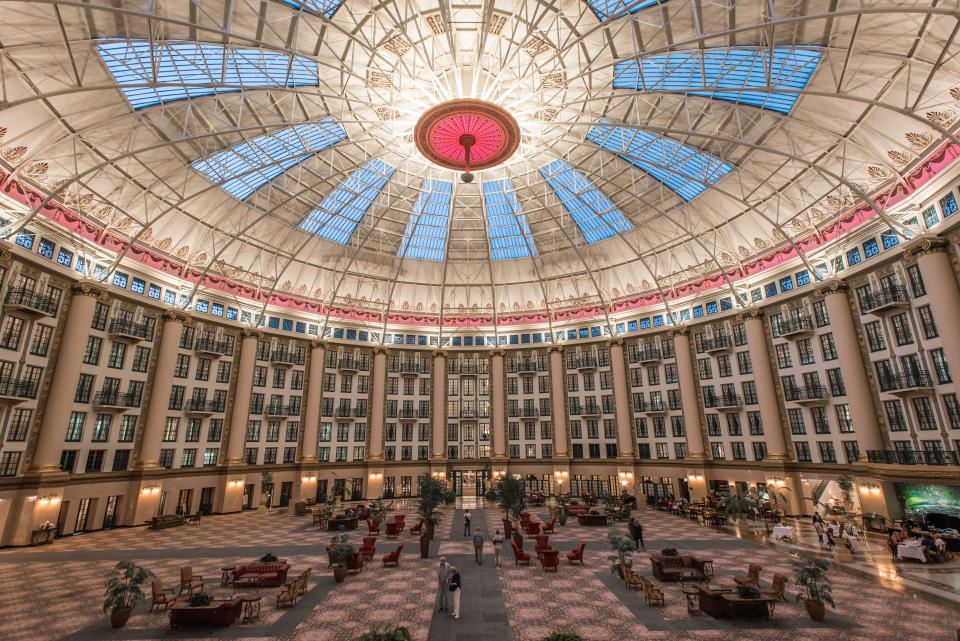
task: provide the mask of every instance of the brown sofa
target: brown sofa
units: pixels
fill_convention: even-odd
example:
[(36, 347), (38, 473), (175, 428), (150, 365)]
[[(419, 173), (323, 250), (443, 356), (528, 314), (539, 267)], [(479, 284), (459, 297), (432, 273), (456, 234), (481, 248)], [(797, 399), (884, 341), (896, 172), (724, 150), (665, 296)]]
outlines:
[(237, 566), (233, 572), (234, 582), (247, 578), (259, 578), (263, 579), (263, 586), (269, 587), (270, 586), (275, 587), (283, 585), (286, 581), (287, 576), (290, 566), (288, 563), (276, 562), (267, 563), (257, 562)]
[(679, 580), (681, 572), (685, 570), (694, 570), (703, 574), (704, 572), (704, 563), (711, 561), (708, 559), (699, 559), (691, 555), (666, 556), (652, 553), (650, 557), (653, 575), (658, 579), (662, 581), (675, 581)]
[(240, 596), (232, 600), (214, 602), (207, 606), (191, 607), (185, 602), (178, 602), (169, 608), (170, 623), (172, 628), (184, 626), (229, 626), (239, 619), (242, 609), (242, 600)]
[(608, 526), (608, 518), (606, 514), (596, 514), (582, 513), (577, 516), (579, 525), (586, 526)]
[(715, 591), (703, 586), (698, 586), (698, 597), (700, 610), (714, 618), (743, 617), (749, 618), (770, 617), (768, 602), (776, 600), (767, 598), (751, 599), (740, 599), (735, 591)]

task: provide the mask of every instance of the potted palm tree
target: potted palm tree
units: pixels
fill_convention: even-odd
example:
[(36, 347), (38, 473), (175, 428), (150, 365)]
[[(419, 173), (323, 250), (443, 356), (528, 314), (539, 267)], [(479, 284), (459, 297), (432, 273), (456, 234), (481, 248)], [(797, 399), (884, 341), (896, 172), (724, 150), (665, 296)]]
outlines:
[(124, 626), (128, 620), (135, 605), (146, 598), (142, 590), (141, 586), (146, 579), (153, 576), (152, 572), (129, 561), (119, 561), (115, 567), (112, 575), (107, 582), (103, 607), (104, 611), (110, 613), (111, 624), (113, 628), (119, 628)]
[(628, 568), (632, 567), (632, 560), (628, 558), (635, 549), (633, 542), (630, 538), (624, 535), (621, 531), (614, 530), (608, 533), (608, 541), (615, 555), (608, 556), (608, 560), (613, 561), (611, 571), (617, 573), (621, 579), (625, 578), (624, 568)]
[(514, 523), (513, 536), (518, 545), (522, 547), (523, 539), (522, 532), (517, 528), (526, 503), (526, 486), (521, 479), (510, 476), (504, 476), (493, 490), (488, 493), (488, 497), (492, 497), (496, 501), (506, 517)]
[(429, 542), (433, 538), (435, 527), (440, 521), (442, 516), (439, 508), (445, 501), (446, 487), (444, 483), (428, 474), (424, 474), (420, 479), (420, 496), (418, 504), (418, 516), (423, 521), (424, 525), (420, 540), (420, 548), (421, 558), (429, 558)]
[(832, 595), (832, 586), (827, 575), (828, 563), (824, 560), (808, 556), (804, 556), (792, 561), (795, 581), (800, 591), (797, 597), (797, 601), (803, 600), (807, 611), (813, 621), (823, 621), (826, 613), (825, 603), (835, 607)]
[(329, 557), (330, 561), (333, 566), (335, 582), (339, 583), (343, 582), (347, 574), (346, 565), (347, 559), (351, 557), (355, 551), (353, 546), (348, 543), (348, 535), (346, 532), (345, 526), (341, 525), (339, 529), (339, 534), (333, 535), (329, 551)]
[(747, 521), (751, 514), (757, 514), (760, 503), (760, 498), (756, 489), (750, 489), (744, 494), (727, 494), (720, 500), (720, 505), (724, 510), (726, 517), (734, 522), (738, 536), (742, 539), (749, 539), (756, 538)]

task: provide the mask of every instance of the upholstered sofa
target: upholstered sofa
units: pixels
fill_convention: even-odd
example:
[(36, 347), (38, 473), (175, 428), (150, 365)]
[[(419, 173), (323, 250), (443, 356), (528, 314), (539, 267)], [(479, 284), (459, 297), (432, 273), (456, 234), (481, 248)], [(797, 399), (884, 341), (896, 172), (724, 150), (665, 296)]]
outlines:
[(171, 514), (167, 515), (156, 516), (151, 519), (150, 525), (150, 529), (162, 529), (184, 525), (185, 521), (185, 516)]
[(170, 623), (172, 628), (184, 626), (228, 626), (234, 623), (240, 617), (242, 609), (242, 601), (241, 596), (229, 601), (215, 602), (207, 606), (192, 607), (184, 602), (179, 602), (171, 606), (169, 610)]
[(700, 559), (691, 555), (686, 555), (668, 556), (657, 554), (650, 554), (653, 575), (658, 579), (662, 581), (674, 581), (679, 580), (681, 573), (686, 570), (694, 570), (702, 574), (704, 571), (704, 563), (711, 561), (708, 559)]
[(698, 586), (698, 593), (699, 606), (701, 611), (715, 618), (738, 617), (755, 618), (764, 617), (769, 618), (769, 611), (768, 602), (776, 600), (771, 598), (745, 599), (738, 598), (736, 591), (715, 591), (703, 586)]
[(275, 587), (283, 585), (286, 581), (288, 572), (291, 566), (287, 563), (277, 562), (264, 563), (260, 562), (256, 562), (237, 566), (233, 572), (234, 582), (242, 579), (257, 578), (261, 578), (265, 587)]
[(577, 516), (579, 525), (586, 526), (608, 526), (608, 518), (606, 514), (596, 514), (582, 513)]

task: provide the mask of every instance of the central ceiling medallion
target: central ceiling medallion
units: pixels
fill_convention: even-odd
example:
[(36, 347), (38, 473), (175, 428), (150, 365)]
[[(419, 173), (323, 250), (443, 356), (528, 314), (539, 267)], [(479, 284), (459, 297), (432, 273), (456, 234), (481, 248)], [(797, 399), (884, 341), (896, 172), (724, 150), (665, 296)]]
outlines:
[(430, 109), (421, 116), (414, 129), (414, 142), (421, 153), (430, 161), (442, 167), (463, 171), (461, 178), (466, 184), (473, 181), (471, 170), (481, 170), (501, 164), (514, 154), (520, 144), (520, 131), (516, 120), (503, 108), (485, 101), (470, 99), (458, 99), (442, 103)]

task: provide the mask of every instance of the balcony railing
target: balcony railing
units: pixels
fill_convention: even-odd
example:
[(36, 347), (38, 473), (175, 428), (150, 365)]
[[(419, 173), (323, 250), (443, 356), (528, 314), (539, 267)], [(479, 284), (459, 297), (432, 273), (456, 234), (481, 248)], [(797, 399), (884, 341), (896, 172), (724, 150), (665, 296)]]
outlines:
[(930, 388), (933, 386), (932, 380), (928, 372), (922, 371), (913, 372), (906, 374), (888, 375), (880, 376), (878, 380), (881, 391), (894, 392), (910, 392)]
[(732, 348), (732, 340), (730, 336), (724, 335), (715, 335), (713, 338), (701, 340), (701, 346), (703, 351), (708, 353), (725, 350), (728, 350)]
[(225, 402), (211, 401), (203, 399), (190, 399), (187, 403), (186, 409), (187, 413), (202, 414), (224, 413), (225, 409)]
[(595, 416), (604, 413), (601, 405), (597, 404), (585, 404), (571, 411), (572, 414), (586, 416)]
[(909, 297), (906, 288), (902, 286), (894, 286), (881, 289), (880, 291), (871, 293), (863, 296), (862, 301), (863, 311), (867, 313), (880, 313), (889, 310), (903, 308), (909, 306)]
[(488, 373), (488, 369), (485, 363), (482, 365), (478, 362), (470, 362), (452, 361), (449, 365), (450, 369), (450, 373), (454, 374), (469, 375), (486, 374)]
[[(361, 418), (366, 417), (367, 413), (366, 405), (359, 407), (355, 407), (353, 410), (353, 416), (357, 418)], [(298, 413), (299, 415), (299, 410)]]
[(515, 372), (523, 374), (535, 374), (538, 370), (538, 363), (534, 360), (526, 360), (515, 363), (514, 367), (510, 368)]
[(644, 401), (636, 404), (636, 409), (641, 413), (662, 413), (667, 411), (666, 405), (662, 402), (650, 402)]
[(940, 466), (951, 465), (960, 465), (960, 453), (953, 451), (944, 451), (940, 450), (922, 451), (872, 450), (867, 452), (868, 461), (872, 463), (885, 464), (914, 465), (936, 465)]
[(53, 316), (57, 313), (58, 300), (52, 297), (42, 295), (37, 293), (32, 290), (18, 287), (19, 288), (10, 288), (7, 292), (4, 302), (5, 306), (40, 315)]
[(271, 355), (271, 363), (277, 365), (304, 365), (304, 360), (303, 355), (296, 352), (292, 352), (288, 350), (274, 350)]
[(630, 353), (629, 359), (630, 363), (646, 363), (658, 361), (662, 359), (662, 354), (660, 349), (652, 346), (648, 346), (639, 351), (639, 349)]
[(710, 408), (741, 407), (742, 401), (738, 394), (724, 394), (720, 395), (704, 395), (704, 403), (705, 407)]
[(583, 370), (590, 369), (595, 369), (598, 365), (597, 357), (590, 355), (584, 355), (572, 360), (571, 364), (573, 369)]
[(38, 385), (36, 381), (21, 379), (16, 379), (12, 378), (0, 378), (0, 397), (8, 399), (32, 399), (36, 398)]
[(339, 418), (346, 418), (353, 417), (353, 412), (351, 407), (346, 406), (344, 407), (338, 407), (336, 410), (336, 416)]
[(108, 390), (97, 392), (94, 397), (94, 406), (99, 407), (128, 408), (135, 408), (140, 406), (141, 399), (139, 394), (127, 393), (122, 393), (115, 391)]
[(402, 361), (390, 369), (393, 372), (398, 372), (402, 374), (430, 374), (430, 367), (427, 362), (415, 361)]
[(226, 341), (218, 341), (212, 338), (197, 338), (194, 344), (194, 351), (208, 354), (225, 355), (229, 353), (230, 349), (230, 344)]
[(828, 389), (824, 386), (809, 386), (807, 387), (786, 387), (784, 390), (784, 397), (786, 401), (795, 402), (820, 402), (827, 401), (830, 395)]
[(796, 318), (780, 322), (779, 331), (780, 336), (788, 338), (794, 336), (802, 335), (813, 331), (813, 324), (811, 319), (805, 318)]
[(350, 357), (339, 358), (337, 365), (338, 370), (351, 371), (369, 371), (369, 364), (367, 360)]
[(150, 323), (146, 322), (138, 323), (125, 319), (116, 318), (111, 320), (108, 332), (112, 337), (118, 337), (139, 340), (152, 340), (153, 329)]
[(397, 416), (400, 418), (416, 418), (417, 412), (415, 409), (401, 408), (397, 412)]

